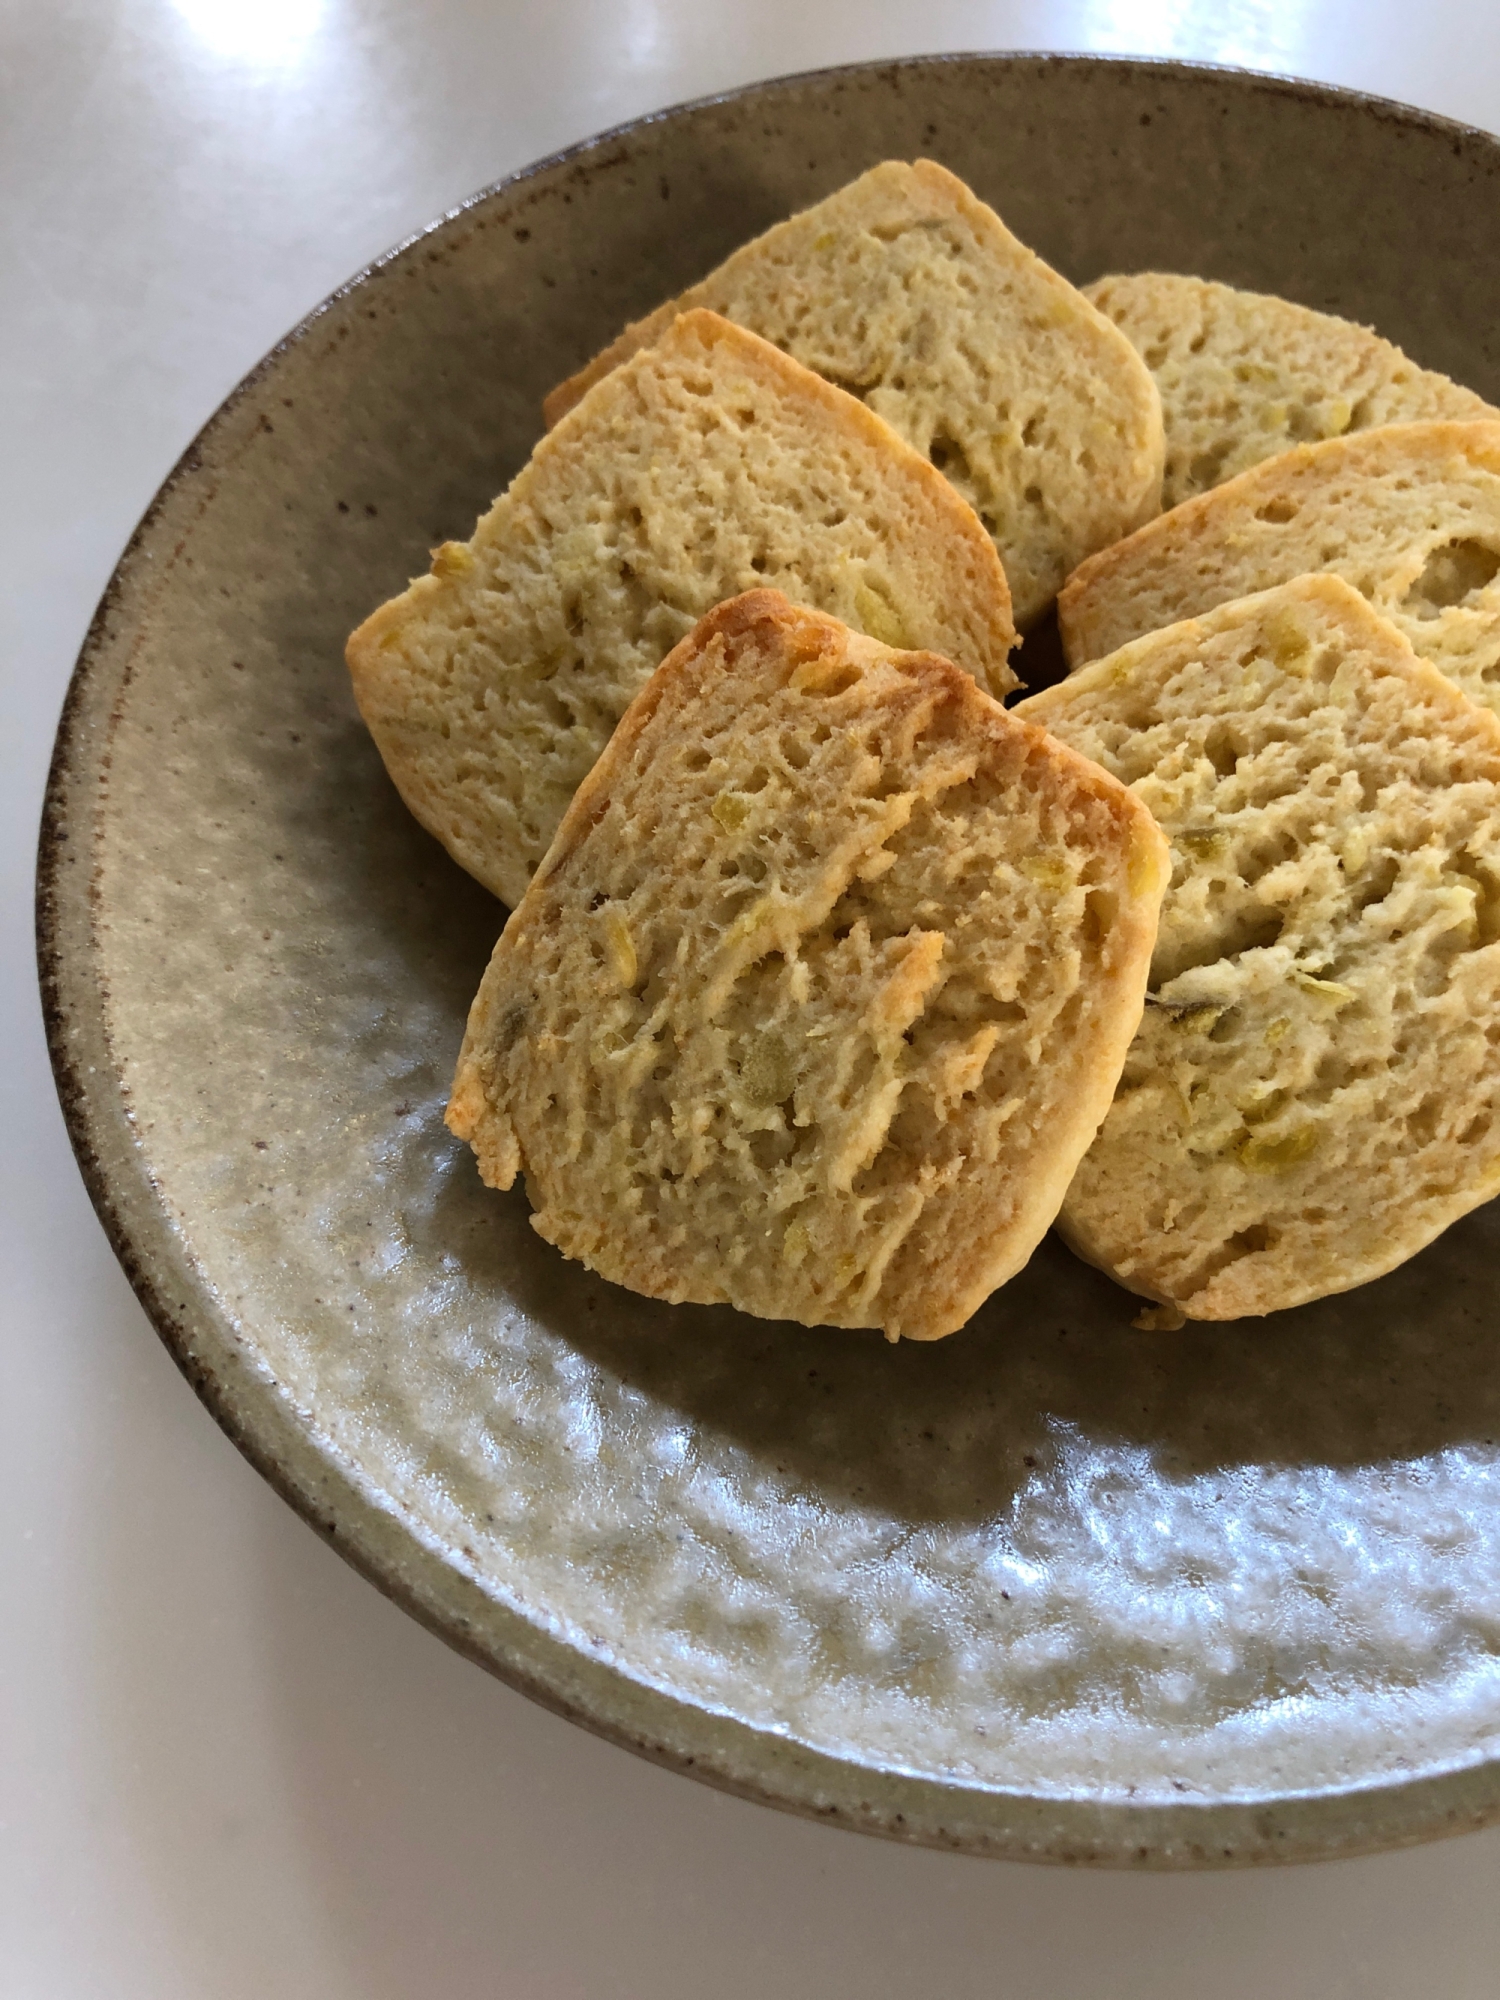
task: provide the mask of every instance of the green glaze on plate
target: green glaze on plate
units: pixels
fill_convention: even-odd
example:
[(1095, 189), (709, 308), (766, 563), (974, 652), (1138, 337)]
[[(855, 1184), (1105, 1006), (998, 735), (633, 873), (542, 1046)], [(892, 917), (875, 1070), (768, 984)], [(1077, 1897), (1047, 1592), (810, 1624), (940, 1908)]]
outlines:
[(483, 194), (333, 297), (250, 377), (185, 456), (126, 553), (83, 652), (62, 723), (43, 833), (39, 932), (54, 1059), (75, 1145), (106, 1227), (157, 1326), (215, 1414), (278, 1488), (380, 1586), (477, 1661), (612, 1739), (746, 1795), (879, 1833), (1009, 1856), (1171, 1865), (1346, 1853), (1478, 1824), (1500, 1813), (1500, 1227), (1484, 1210), (1377, 1286), (1269, 1321), (1143, 1337), (1129, 1329), (1137, 1305), (1053, 1243), (955, 1339), (927, 1348), (640, 1302), (566, 1263), (528, 1229), (525, 1198), (488, 1193), (440, 1116), (466, 1010), (503, 915), (406, 816), (355, 714), (340, 653), (345, 634), (448, 537), (463, 537), (539, 436), (541, 396), (617, 330), (760, 228), (887, 156), (940, 158), (1073, 279), (1154, 265), (1268, 289), (1375, 324), (1414, 355), (1500, 400), (1500, 145), (1393, 105), (1234, 72), (1091, 59), (968, 57), (861, 68), (761, 86), (612, 133)]

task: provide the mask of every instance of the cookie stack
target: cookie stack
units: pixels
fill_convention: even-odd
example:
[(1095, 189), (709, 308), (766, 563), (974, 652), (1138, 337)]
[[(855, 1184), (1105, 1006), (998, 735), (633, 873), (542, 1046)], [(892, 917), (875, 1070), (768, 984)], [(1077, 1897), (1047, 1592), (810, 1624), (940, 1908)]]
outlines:
[[(647, 1295), (924, 1339), (950, 1333), (1023, 1264), (1054, 1219), (1079, 1251), (1155, 1302), (1155, 1324), (1265, 1312), (1376, 1276), (1500, 1186), (1500, 703), (1500, 412), (1344, 321), (1189, 278), (1113, 278), (1077, 293), (943, 168), (890, 162), (763, 236), (635, 327), (548, 399), (549, 434), (474, 533), (359, 629), (348, 648), (358, 702), (402, 796), (458, 860), (513, 908), (469, 1020), (448, 1118), (498, 1188), (525, 1174), (535, 1227), (566, 1254)], [(1007, 711), (1011, 649), (1056, 604), (1070, 667), (1064, 683)]]

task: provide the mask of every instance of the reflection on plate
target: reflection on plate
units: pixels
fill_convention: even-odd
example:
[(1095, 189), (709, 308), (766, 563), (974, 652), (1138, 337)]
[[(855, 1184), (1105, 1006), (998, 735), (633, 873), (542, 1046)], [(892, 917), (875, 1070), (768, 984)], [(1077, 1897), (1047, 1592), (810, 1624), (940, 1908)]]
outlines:
[(1373, 322), (1419, 360), (1500, 397), (1500, 278), (1489, 239), (1500, 147), (1478, 134), (1325, 89), (1180, 66), (1053, 58), (959, 58), (858, 69), (760, 87), (612, 134), (485, 194), (337, 296), (251, 377), (187, 455), (128, 551), (86, 647), (61, 731), (42, 849), (42, 955), (55, 1059), (76, 1145), (113, 1241), (168, 1342), (219, 1418), (289, 1498), (382, 1586), (476, 1659), (616, 1740), (746, 1794), (871, 1830), (986, 1852), (1164, 1864), (1342, 1853), (1482, 1822), (1500, 1809), (1500, 1216), (1483, 1210), (1378, 1286), (1267, 1322), (1139, 1336), (1132, 1301), (1050, 1242), (962, 1335), (928, 1348), (641, 1302), (564, 1263), (527, 1228), (525, 1197), (488, 1194), (440, 1118), (464, 1014), (502, 914), (407, 818), (354, 714), (340, 655), (344, 635), (445, 537), (463, 535), (539, 434), (541, 395), (616, 330), (758, 229), (885, 157), (938, 156), (1071, 278), (1146, 266), (1194, 270)]

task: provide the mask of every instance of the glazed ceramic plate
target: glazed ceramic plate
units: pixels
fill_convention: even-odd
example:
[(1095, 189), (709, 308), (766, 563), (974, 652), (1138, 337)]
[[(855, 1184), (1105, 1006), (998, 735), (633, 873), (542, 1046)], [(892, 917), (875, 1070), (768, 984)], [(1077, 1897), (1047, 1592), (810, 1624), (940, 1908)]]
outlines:
[(1268, 289), (1375, 324), (1416, 356), (1500, 400), (1500, 145), (1392, 105), (1239, 73), (1088, 59), (973, 57), (861, 68), (764, 85), (612, 133), (482, 194), (333, 297), (245, 382), (186, 455), (131, 543), (87, 641), (63, 719), (44, 827), (40, 937), (55, 1064), (75, 1143), (101, 1216), (149, 1312), (217, 1418), (283, 1493), (381, 1587), (475, 1660), (604, 1735), (735, 1791), (858, 1828), (988, 1853), (1173, 1865), (1343, 1853), (1482, 1822), (1500, 1806), (1500, 1218), (1481, 1211), (1380, 1284), (1270, 1321), (1138, 1335), (1132, 1301), (1053, 1242), (953, 1340), (922, 1347), (639, 1301), (565, 1262), (529, 1229), (524, 1196), (488, 1193), (441, 1119), (464, 1016), (503, 914), (407, 817), (356, 717), (341, 659), (343, 636), (506, 484), (539, 435), (541, 396), (616, 331), (753, 233), (887, 156), (940, 158), (1071, 278), (1154, 265)]

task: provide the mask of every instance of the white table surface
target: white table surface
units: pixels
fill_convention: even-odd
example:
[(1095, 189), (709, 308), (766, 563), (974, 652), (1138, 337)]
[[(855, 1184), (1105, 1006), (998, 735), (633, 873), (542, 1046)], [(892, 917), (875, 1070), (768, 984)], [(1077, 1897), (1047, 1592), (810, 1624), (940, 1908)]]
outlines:
[(178, 453), (235, 382), (301, 314), (370, 258), (482, 184), (595, 130), (668, 103), (782, 72), (882, 55), (956, 49), (1061, 48), (1207, 57), (1348, 83), (1500, 129), (1500, 5), (1486, 0), (549, 0), (0, 0), (0, 827), (4, 1379), (1, 1392), (0, 1993), (4, 2000), (554, 2000), (996, 1994), (1006, 2000), (1494, 1999), (1500, 1992), (1500, 1830), (1404, 1853), (1273, 1872), (1148, 1877), (995, 1864), (900, 1848), (797, 1821), (670, 1776), (551, 1717), (449, 1652), (343, 1566), (241, 1461), (178, 1376), (115, 1264), (80, 1186), (53, 1094), (35, 993), (30, 910), (35, 833), (52, 730), (73, 659), (119, 550)]

